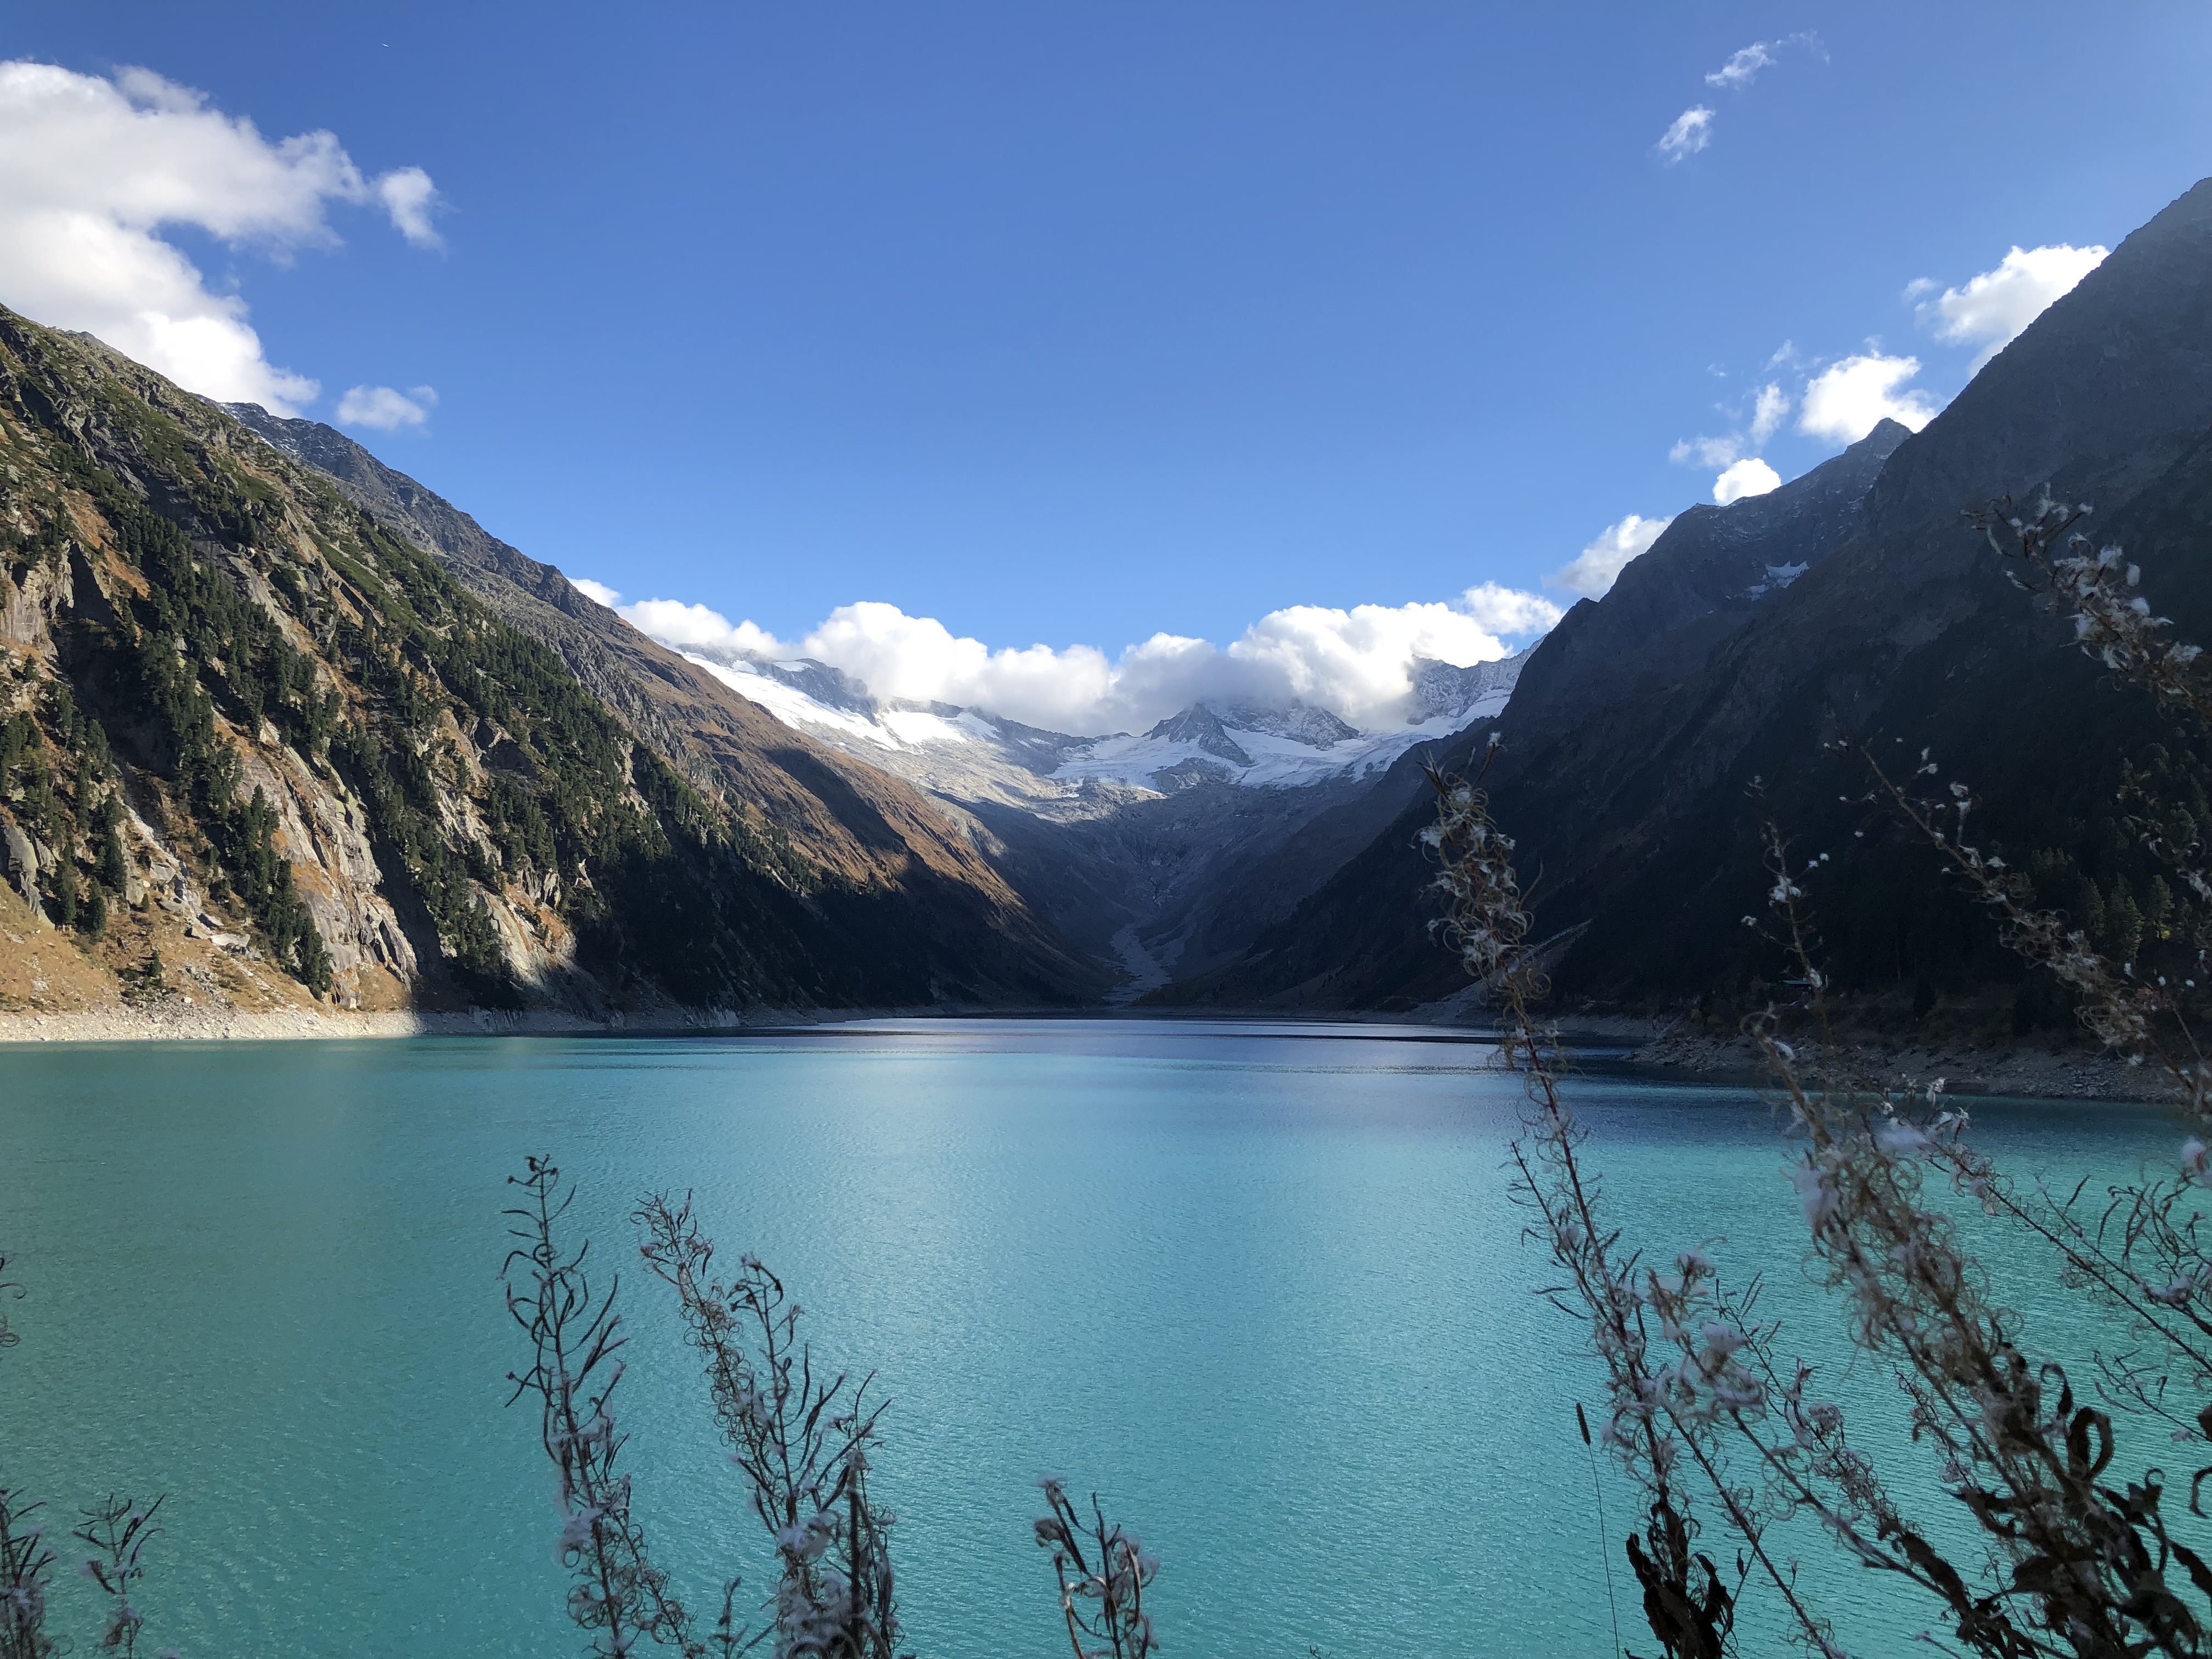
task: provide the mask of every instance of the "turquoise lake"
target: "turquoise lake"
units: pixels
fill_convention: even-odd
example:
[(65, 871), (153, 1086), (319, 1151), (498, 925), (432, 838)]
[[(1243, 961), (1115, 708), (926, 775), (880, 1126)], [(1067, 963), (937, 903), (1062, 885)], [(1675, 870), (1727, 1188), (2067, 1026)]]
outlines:
[[(411, 1659), (580, 1653), (564, 1613), (553, 1488), (528, 1406), (504, 1407), (526, 1350), (501, 1298), (507, 1178), (530, 1152), (550, 1153), (581, 1190), (573, 1217), (602, 1270), (621, 1269), (632, 1364), (623, 1387), (640, 1520), (695, 1607), (733, 1570), (765, 1590), (763, 1549), (660, 1285), (638, 1270), (629, 1212), (651, 1189), (689, 1190), (724, 1251), (757, 1253), (803, 1302), (817, 1358), (874, 1373), (892, 1403), (878, 1488), (891, 1505), (908, 1647), (927, 1659), (1066, 1654), (1048, 1562), (1030, 1538), (1040, 1470), (1095, 1492), (1164, 1562), (1152, 1600), (1169, 1656), (1587, 1656), (1614, 1650), (1589, 1462), (1572, 1413), (1596, 1391), (1574, 1327), (1531, 1293), (1549, 1279), (1502, 1170), (1522, 1097), (1482, 1045), (1421, 1030), (1073, 1021), (878, 1025), (771, 1037), (58, 1047), (0, 1050), (0, 1246), (27, 1295), (5, 1308), (21, 1344), (0, 1355), (0, 1482), (46, 1498), (52, 1522), (111, 1491), (169, 1494), (144, 1593), (149, 1653), (173, 1645), (188, 1659)], [(1572, 1085), (1620, 1221), (1662, 1255), (1708, 1239), (1722, 1264), (1760, 1263), (1796, 1347), (1840, 1362), (1834, 1322), (1798, 1270), (1803, 1230), (1769, 1111), (1751, 1091), (1589, 1074)], [(2150, 1109), (1985, 1103), (1978, 1139), (2017, 1171), (2114, 1179), (2171, 1154), (2179, 1134)], [(2093, 1341), (2030, 1255), (1996, 1254), (1997, 1286), (2045, 1350), (2078, 1364)], [(1853, 1652), (1896, 1651), (1928, 1614), (1846, 1573), (1829, 1603)], [(58, 1631), (89, 1652), (97, 1633), (74, 1578), (58, 1599)], [(1845, 1404), (1895, 1397), (1864, 1364), (1835, 1382)], [(1630, 1496), (1606, 1475), (1613, 1550)], [(1624, 1632), (1636, 1646), (1633, 1593), (1615, 1568)], [(1867, 1431), (1905, 1469), (1911, 1448)]]

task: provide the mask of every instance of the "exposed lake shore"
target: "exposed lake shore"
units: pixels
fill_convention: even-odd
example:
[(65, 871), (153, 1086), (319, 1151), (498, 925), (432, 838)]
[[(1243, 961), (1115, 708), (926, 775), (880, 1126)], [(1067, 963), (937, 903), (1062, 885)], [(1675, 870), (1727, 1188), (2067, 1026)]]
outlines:
[[(1035, 1012), (1069, 1018), (1069, 1011), (907, 1008), (706, 1010), (664, 1007), (594, 1018), (555, 1010), (357, 1011), (299, 1009), (258, 1012), (175, 1003), (50, 1012), (0, 1012), (0, 1043), (210, 1041), (328, 1041), (466, 1036), (687, 1036), (818, 1025), (872, 1018), (954, 1020), (966, 1017)], [(1925, 1085), (1940, 1077), (1948, 1093), (2120, 1102), (2157, 1100), (2162, 1094), (2156, 1073), (2086, 1049), (2027, 1043), (1986, 1048), (1962, 1043), (1915, 1045), (1870, 1039), (1852, 1045), (1869, 1076), (1887, 1083)], [(1688, 1030), (1674, 1020), (1612, 1018), (1577, 1022), (1568, 1032), (1571, 1046), (1638, 1067), (1753, 1086), (1767, 1081), (1758, 1051), (1742, 1036)], [(1147, 1018), (1109, 1009), (1087, 1011), (1099, 1018)]]
[(665, 1009), (595, 1019), (552, 1010), (516, 1011), (496, 1010), (366, 1012), (289, 1010), (282, 1012), (250, 1012), (222, 1006), (166, 1004), (149, 1007), (118, 1007), (61, 1012), (0, 1012), (0, 1043), (198, 1041), (361, 1040), (425, 1036), (632, 1035), (647, 1036), (699, 1034), (866, 1017), (878, 1011), (799, 1011), (760, 1009), (744, 1012)]
[[(1906, 1043), (1882, 1038), (1862, 1038), (1847, 1046), (1869, 1078), (1881, 1083), (1924, 1086), (1940, 1079), (1948, 1094), (2141, 1103), (2165, 1099), (2164, 1076), (2150, 1067), (2129, 1066), (2113, 1056), (2084, 1048), (2032, 1042), (1984, 1047), (1965, 1042)], [(1626, 1049), (1620, 1057), (1638, 1066), (1757, 1085), (1769, 1081), (1762, 1058), (1750, 1040), (1735, 1032), (1715, 1033), (1686, 1028), (1681, 1022), (1620, 1018), (1589, 1022), (1571, 1034), (1590, 1044)]]

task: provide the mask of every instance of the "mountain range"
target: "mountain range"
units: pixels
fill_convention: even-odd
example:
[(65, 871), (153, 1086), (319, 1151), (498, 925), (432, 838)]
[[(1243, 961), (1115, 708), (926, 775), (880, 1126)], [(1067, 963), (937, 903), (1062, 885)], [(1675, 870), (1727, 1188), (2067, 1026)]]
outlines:
[(801, 1008), (1163, 1006), (1449, 1013), (1461, 982), (1427, 930), (1425, 765), (1478, 765), (1532, 872), (1562, 992), (1577, 1008), (1725, 1012), (1761, 996), (1779, 969), (1739, 921), (1761, 890), (1764, 824), (1823, 854), (1838, 982), (1872, 1005), (2008, 1000), (2016, 1029), (2062, 1018), (1912, 848), (1864, 807), (1867, 758), (1934, 752), (1972, 769), (1989, 828), (2073, 910), (2149, 961), (2191, 938), (2192, 901), (2142, 861), (2113, 801), (2149, 776), (2177, 811), (2205, 821), (2205, 757), (2103, 686), (2048, 612), (2005, 580), (1964, 511), (2047, 488), (2088, 501), (2185, 631), (2212, 634), (2212, 182), (2179, 199), (2041, 315), (1918, 434), (1887, 421), (1830, 461), (1761, 496), (1685, 510), (1614, 584), (1517, 657), (1472, 665), (1415, 661), (1402, 724), (1361, 729), (1325, 707), (1199, 702), (1137, 733), (1046, 732), (981, 708), (890, 700), (826, 663), (678, 649), (653, 639), (331, 427), (198, 399), (98, 343), (0, 313), (0, 1008), (40, 1010), (190, 1000), (240, 1007), (552, 1007), (589, 1017)]

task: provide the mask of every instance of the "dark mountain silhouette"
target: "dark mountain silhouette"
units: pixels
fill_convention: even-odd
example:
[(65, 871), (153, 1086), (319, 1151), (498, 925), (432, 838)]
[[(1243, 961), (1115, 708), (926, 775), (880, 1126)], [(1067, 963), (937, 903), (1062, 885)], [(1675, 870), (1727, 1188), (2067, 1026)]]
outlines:
[[(1490, 775), (1495, 809), (1540, 881), (1541, 930), (1583, 928), (1556, 973), (1571, 1000), (1649, 1005), (1748, 990), (1769, 969), (1740, 923), (1762, 893), (1758, 825), (1771, 817), (1807, 848), (1830, 854), (1828, 938), (1847, 982), (1873, 992), (1929, 973), (1955, 987), (2018, 975), (1983, 926), (1934, 879), (1927, 859), (1854, 802), (1866, 789), (1864, 761), (1824, 741), (1913, 757), (1925, 745), (1984, 790), (1985, 834), (2080, 861), (2095, 881), (2153, 896), (2150, 873), (2132, 866), (2110, 803), (2124, 768), (2165, 773), (2174, 795), (2198, 799), (2195, 765), (2139, 702), (2098, 686), (2098, 669), (2068, 647), (2066, 628), (2008, 582), (1963, 514), (1997, 495), (2051, 490), (2094, 505), (2097, 534), (2125, 542), (2155, 602), (2198, 638), (2212, 636), (2207, 552), (2212, 512), (2212, 182), (2208, 180), (2132, 235), (1996, 358), (1917, 435), (1886, 426), (1802, 480), (1756, 500), (1684, 514), (1600, 603), (1581, 605), (1534, 653), (1498, 732), (1504, 747)], [(1235, 963), (1158, 993), (1159, 1000), (1249, 1006), (1406, 1009), (1459, 988), (1456, 966), (1426, 935), (1425, 865), (1414, 839), (1430, 813), (1416, 801)], [(1464, 771), (1489, 738), (1486, 727), (1439, 757)], [(1753, 598), (1747, 577), (1771, 569), (1790, 579)], [(2088, 905), (2069, 888), (2044, 902)]]

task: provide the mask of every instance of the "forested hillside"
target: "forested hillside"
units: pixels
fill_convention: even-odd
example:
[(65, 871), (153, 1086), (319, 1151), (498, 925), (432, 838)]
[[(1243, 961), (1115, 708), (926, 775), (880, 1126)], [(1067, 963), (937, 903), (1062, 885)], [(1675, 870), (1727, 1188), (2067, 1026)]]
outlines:
[[(0, 902), (0, 1006), (61, 1009), (182, 1000), (242, 1007), (550, 1006), (574, 1011), (1062, 1000), (1094, 985), (1006, 887), (903, 787), (821, 753), (654, 647), (624, 666), (631, 707), (586, 684), (561, 651), (476, 597), (423, 539), (205, 403), (99, 344), (0, 313), (0, 821), (10, 890)], [(646, 644), (608, 616), (617, 645)]]

